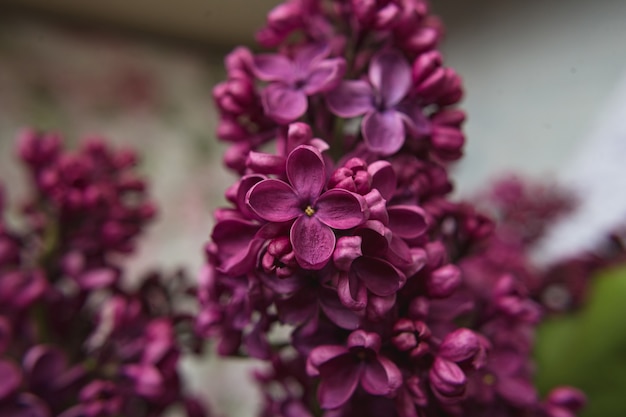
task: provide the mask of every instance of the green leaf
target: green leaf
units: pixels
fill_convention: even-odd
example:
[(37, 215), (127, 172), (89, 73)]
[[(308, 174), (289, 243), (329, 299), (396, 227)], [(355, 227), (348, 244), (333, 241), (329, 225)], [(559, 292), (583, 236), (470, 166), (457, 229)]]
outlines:
[(536, 380), (539, 388), (544, 394), (556, 385), (570, 385), (581, 389), (587, 394), (589, 402), (582, 416), (589, 417), (626, 417), (626, 268), (621, 267), (606, 271), (593, 278), (593, 283), (587, 305), (578, 313), (548, 320), (539, 328), (535, 353), (538, 371)]

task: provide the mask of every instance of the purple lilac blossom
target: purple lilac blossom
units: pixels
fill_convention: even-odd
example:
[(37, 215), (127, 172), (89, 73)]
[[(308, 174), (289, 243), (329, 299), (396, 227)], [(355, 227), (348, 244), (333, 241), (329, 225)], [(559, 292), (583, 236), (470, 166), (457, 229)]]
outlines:
[[(448, 175), (449, 163), (462, 157), (465, 138), (462, 127), (466, 115), (457, 106), (463, 94), (460, 77), (445, 65), (437, 47), (444, 29), (424, 0), (290, 0), (272, 9), (256, 40), (274, 52), (257, 54), (240, 47), (226, 58), (228, 79), (213, 91), (220, 116), (219, 138), (229, 143), (224, 162), (240, 176), (226, 194), (230, 206), (216, 210), (212, 239), (204, 248), (207, 262), (200, 275), (198, 294), (200, 308), (195, 327), (200, 335), (215, 340), (221, 355), (258, 357), (270, 366), (256, 374), (265, 401), (260, 416), (323, 417), (539, 416), (575, 415), (584, 402), (584, 396), (573, 388), (559, 388), (542, 402), (533, 387), (532, 351), (534, 330), (545, 312), (534, 293), (542, 278), (531, 270), (524, 242), (500, 238), (496, 222), (472, 204), (451, 200), (453, 185)], [(290, 329), (284, 338), (269, 337), (276, 328)]]
[(335, 247), (335, 236), (332, 229), (344, 230), (353, 228), (366, 221), (367, 213), (365, 200), (357, 194), (341, 189), (335, 189), (323, 192), (326, 182), (326, 169), (321, 153), (312, 147), (302, 145), (291, 152), (286, 162), (286, 172), (289, 183), (273, 179), (263, 180), (251, 188), (246, 197), (247, 204), (262, 220), (275, 223), (283, 223), (295, 220), (290, 230), (290, 239), (297, 260), (305, 269), (321, 269), (330, 259)]

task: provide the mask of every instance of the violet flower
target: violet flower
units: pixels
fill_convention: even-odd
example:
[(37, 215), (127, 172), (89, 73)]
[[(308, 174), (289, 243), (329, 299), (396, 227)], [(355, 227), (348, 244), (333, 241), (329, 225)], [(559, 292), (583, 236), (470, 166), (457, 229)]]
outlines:
[(328, 107), (337, 116), (348, 118), (364, 115), (361, 125), (361, 130), (366, 146), (371, 152), (383, 155), (391, 155), (398, 151), (404, 143), (407, 130), (414, 132), (423, 128), (423, 121), (410, 116), (405, 112), (401, 111), (400, 104), (410, 91), (411, 85), (411, 67), (408, 61), (400, 52), (393, 50), (389, 50), (378, 53), (373, 57), (369, 67), (368, 80), (351, 80), (341, 82), (338, 87), (326, 95)]
[(259, 54), (254, 57), (252, 68), (255, 75), (260, 79), (271, 83), (262, 92), (263, 106), (267, 116), (282, 124), (286, 124), (299, 118), (305, 113), (308, 107), (308, 96), (328, 91), (334, 88), (344, 75), (346, 63), (343, 58), (327, 58), (330, 52), (328, 45), (318, 44), (311, 44), (303, 47), (296, 51), (292, 60), (280, 54)]
[(331, 257), (335, 246), (336, 238), (332, 229), (346, 230), (358, 226), (367, 219), (367, 206), (364, 198), (357, 194), (341, 189), (335, 189), (323, 192), (326, 182), (326, 168), (321, 153), (314, 147), (302, 145), (291, 152), (287, 160), (286, 172), (289, 183), (274, 179), (264, 180), (253, 186), (248, 193), (246, 199), (249, 206), (260, 218), (268, 222), (281, 223), (295, 220), (290, 230), (290, 240), (298, 263), (305, 269), (322, 269)]
[(347, 341), (347, 347), (330, 345), (317, 347), (310, 353), (307, 363), (307, 371), (310, 376), (319, 376), (321, 380), (318, 390), (318, 398), (323, 409), (332, 409), (340, 407), (347, 402), (359, 385), (368, 393), (377, 396), (392, 396), (402, 383), (402, 375), (396, 365), (390, 360), (384, 356), (380, 355), (381, 341), (379, 334), (358, 330), (351, 333)]

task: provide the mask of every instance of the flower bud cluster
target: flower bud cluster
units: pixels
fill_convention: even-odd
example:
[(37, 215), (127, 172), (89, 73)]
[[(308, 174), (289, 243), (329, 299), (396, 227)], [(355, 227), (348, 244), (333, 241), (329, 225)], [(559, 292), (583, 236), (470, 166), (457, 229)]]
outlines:
[(136, 158), (132, 152), (113, 150), (101, 140), (89, 140), (76, 152), (64, 151), (59, 136), (26, 131), (18, 140), (18, 154), (29, 172), (33, 191), (23, 207), (24, 218), (20, 228), (11, 227), (4, 221), (5, 195), (0, 187), (0, 415), (10, 417), (27, 416), (46, 417), (52, 416), (73, 417), (159, 416), (175, 405), (186, 408), (190, 417), (206, 416), (200, 403), (185, 395), (177, 367), (183, 349), (197, 350), (200, 345), (194, 336), (183, 344), (180, 337), (193, 335), (190, 316), (179, 313), (177, 304), (188, 290), (183, 274), (165, 277), (155, 273), (141, 278), (137, 290), (126, 289), (123, 264), (125, 256), (134, 249), (135, 240), (155, 214), (155, 206), (149, 199), (145, 181), (135, 172)]
[[(231, 144), (223, 159), (240, 177), (225, 193), (231, 206), (217, 210), (211, 240), (205, 247), (207, 263), (200, 276), (198, 333), (216, 340), (219, 354), (268, 360), (272, 369), (257, 375), (266, 399), (262, 416), (396, 416), (400, 417), (522, 415), (556, 417), (562, 413), (574, 413), (583, 396), (570, 387), (558, 391), (579, 401), (541, 403), (533, 387), (530, 357), (533, 331), (542, 309), (530, 299), (525, 283), (514, 271), (469, 279), (470, 260), (482, 257), (493, 228), (492, 221), (468, 204), (453, 203), (448, 196), (452, 188), (445, 167), (462, 156), (464, 113), (456, 107), (463, 93), (459, 76), (444, 65), (436, 47), (443, 32), (438, 20), (430, 15), (425, 0), (290, 0), (272, 10), (257, 39), (264, 46), (278, 49), (276, 53), (253, 53), (245, 48), (238, 48), (225, 59), (229, 78), (215, 88), (214, 95), (220, 114), (218, 136)], [(281, 338), (274, 330), (290, 324), (289, 336)], [(275, 153), (267, 153), (269, 143), (275, 143)]]

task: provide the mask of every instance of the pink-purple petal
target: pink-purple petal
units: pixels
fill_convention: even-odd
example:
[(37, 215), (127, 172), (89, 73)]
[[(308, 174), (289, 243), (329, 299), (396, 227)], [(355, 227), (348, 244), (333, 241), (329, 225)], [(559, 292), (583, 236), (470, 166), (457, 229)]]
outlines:
[(311, 351), (307, 360), (307, 371), (308, 375), (314, 377), (319, 375), (319, 367), (325, 363), (335, 358), (348, 353), (348, 349), (342, 346), (336, 345), (324, 345), (315, 348)]
[(349, 229), (357, 226), (363, 223), (366, 219), (367, 205), (363, 197), (357, 194), (341, 189), (333, 189), (323, 194), (315, 203), (315, 216), (320, 221), (330, 227), (341, 230)]
[(293, 75), (293, 65), (291, 61), (283, 55), (277, 54), (259, 54), (254, 57), (252, 63), (252, 71), (256, 77), (264, 81), (281, 81), (286, 82), (290, 80)]
[(413, 239), (423, 234), (427, 230), (428, 225), (424, 211), (418, 207), (406, 205), (396, 205), (387, 208), (389, 216), (389, 228), (396, 236), (407, 239)]
[(326, 173), (325, 164), (322, 155), (316, 148), (306, 145), (301, 145), (292, 151), (287, 159), (287, 165), (286, 170), (289, 181), (295, 191), (301, 200), (301, 203), (312, 204), (319, 195), (326, 183)]
[(373, 90), (368, 82), (361, 80), (342, 81), (337, 87), (326, 95), (327, 104), (331, 112), (336, 115), (342, 117), (347, 118), (359, 116), (368, 112), (374, 110), (374, 103)]
[(361, 385), (365, 391), (373, 395), (383, 396), (389, 393), (389, 389), (385, 370), (378, 360), (374, 360), (365, 364), (363, 372), (361, 376)]
[(248, 155), (246, 162), (246, 167), (252, 170), (253, 172), (261, 174), (266, 174), (283, 175), (285, 172), (285, 159), (283, 156), (259, 152), (251, 151)]
[(401, 373), (395, 364), (391, 361), (384, 357), (378, 357), (377, 360), (370, 362), (365, 365), (363, 373), (361, 377), (361, 384), (365, 391), (373, 395), (387, 396), (392, 394), (402, 385), (402, 377)]
[(333, 260), (335, 265), (339, 270), (348, 271), (353, 260), (363, 255), (361, 248), (362, 238), (359, 236), (343, 236), (338, 239), (336, 245), (333, 255)]
[(411, 67), (405, 57), (399, 51), (388, 50), (378, 54), (373, 58), (369, 68), (369, 78), (371, 83), (382, 98), (385, 108), (391, 108), (400, 102), (406, 95), (410, 89), (412, 80)]
[(323, 60), (313, 67), (308, 74), (305, 85), (303, 87), (304, 92), (308, 95), (318, 94), (317, 93), (329, 91), (338, 85), (346, 71), (346, 62), (341, 58)]
[(401, 273), (397, 270), (389, 263), (381, 259), (364, 256), (355, 260), (352, 265), (352, 270), (360, 279), (368, 289), (373, 293), (380, 296), (386, 296), (394, 294), (401, 286), (405, 280)]
[(251, 188), (246, 197), (247, 203), (251, 210), (264, 220), (272, 222), (283, 222), (291, 220), (302, 214), (299, 198), (294, 190), (285, 182), (273, 179), (267, 179), (258, 183)]
[(382, 320), (387, 313), (396, 305), (396, 293), (389, 296), (381, 297), (374, 294), (370, 294), (368, 298), (367, 313), (368, 318), (375, 320)]
[(323, 224), (315, 217), (309, 217), (303, 214), (294, 223), (291, 229), (290, 237), (294, 252), (299, 265), (305, 269), (317, 270), (323, 268), (328, 262), (332, 256), (335, 245), (335, 236), (332, 230), (327, 226)]
[(274, 83), (267, 86), (262, 93), (262, 102), (266, 115), (279, 123), (286, 124), (291, 122), (301, 117), (306, 112), (308, 105), (307, 97), (305, 93), (286, 84), (280, 83)]
[(381, 347), (381, 340), (380, 336), (376, 333), (371, 333), (360, 329), (353, 332), (349, 335), (347, 340), (347, 344), (349, 348), (361, 347), (373, 350), (374, 352), (378, 353)]
[(330, 53), (330, 48), (328, 43), (316, 43), (306, 45), (298, 50), (295, 54), (293, 62), (294, 62), (296, 72), (300, 74), (306, 74), (311, 67), (324, 60)]
[(397, 180), (394, 169), (388, 161), (378, 160), (368, 166), (368, 172), (372, 178), (372, 188), (377, 189), (385, 200), (390, 200), (396, 190), (397, 184)]
[(402, 119), (397, 111), (393, 110), (389, 110), (384, 112), (371, 112), (366, 115), (362, 122), (362, 131), (365, 143), (367, 147), (371, 152), (378, 153), (382, 155), (390, 155), (398, 151), (404, 143), (405, 139), (405, 129)]
[(467, 379), (465, 374), (457, 364), (440, 357), (437, 357), (434, 362), (432, 367), (429, 372), (429, 377), (431, 385), (442, 395), (451, 397), (460, 395), (464, 392)]
[(356, 277), (351, 274), (340, 274), (337, 284), (337, 292), (339, 299), (344, 306), (353, 311), (359, 311), (364, 309), (367, 304), (367, 291), (366, 287), (362, 285)]
[(355, 364), (352, 358), (346, 355), (334, 359), (326, 363), (324, 366), (329, 368), (328, 375), (322, 377), (321, 381), (318, 388), (318, 398), (320, 405), (323, 409), (334, 409), (339, 407), (347, 402), (355, 391), (362, 373), (362, 366)]
[(252, 211), (251, 212), (246, 203), (246, 197), (248, 192), (252, 187), (266, 178), (267, 177), (260, 175), (252, 174), (243, 176), (239, 182), (236, 190), (235, 201), (236, 206), (243, 215), (248, 218), (256, 218)]
[(360, 326), (360, 317), (353, 311), (345, 307), (340, 301), (335, 290), (326, 289), (322, 291), (320, 298), (320, 306), (325, 315), (335, 324), (340, 327), (347, 330), (354, 330)]

